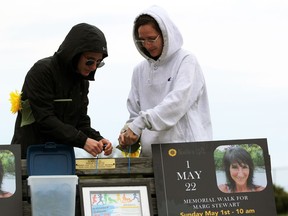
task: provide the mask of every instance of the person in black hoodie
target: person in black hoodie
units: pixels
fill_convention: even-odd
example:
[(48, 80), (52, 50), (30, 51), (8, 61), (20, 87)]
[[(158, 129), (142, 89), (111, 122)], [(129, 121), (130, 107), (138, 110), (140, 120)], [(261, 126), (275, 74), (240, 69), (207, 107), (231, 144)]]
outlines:
[(90, 118), (87, 113), (88, 103), (89, 81), (94, 81), (95, 71), (104, 64), (103, 59), (108, 56), (106, 38), (102, 31), (95, 26), (85, 23), (81, 23), (72, 27), (57, 51), (51, 56), (37, 61), (28, 72), (25, 78), (21, 93), (21, 102), (22, 106), (18, 113), (15, 124), (14, 134), (12, 139), (11, 144), (21, 144), (21, 157), (25, 159), (28, 146), (36, 144), (43, 144), (49, 142), (53, 142), (72, 146), (82, 148), (92, 155), (95, 156), (103, 151), (105, 155), (111, 155), (113, 146), (110, 141), (101, 136), (100, 132), (95, 130), (91, 126)]

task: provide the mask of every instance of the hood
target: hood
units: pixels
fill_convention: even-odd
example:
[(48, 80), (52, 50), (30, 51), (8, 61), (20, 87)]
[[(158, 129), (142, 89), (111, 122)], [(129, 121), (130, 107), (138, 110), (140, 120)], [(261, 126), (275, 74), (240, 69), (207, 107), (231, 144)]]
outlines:
[[(103, 32), (95, 26), (85, 23), (81, 23), (72, 27), (72, 28), (67, 35), (64, 40), (55, 54), (60, 58), (64, 65), (68, 65), (68, 67), (72, 67), (74, 61), (78, 59), (82, 53), (87, 51), (92, 52), (103, 53), (103, 59), (108, 56), (107, 44), (105, 36)], [(95, 70), (91, 75), (92, 77), (89, 75), (88, 79), (94, 79)]]
[[(154, 5), (143, 11), (137, 16), (135, 20), (136, 20), (138, 16), (145, 14), (149, 15), (154, 18), (157, 22), (162, 32), (164, 47), (163, 45), (163, 50), (159, 60), (163, 60), (174, 54), (176, 52), (182, 47), (183, 43), (183, 39), (181, 34), (177, 27), (171, 19), (165, 10), (158, 6)], [(137, 39), (136, 35), (134, 33), (134, 26), (133, 29), (133, 37), (134, 43), (136, 47), (139, 52), (144, 58), (149, 59), (150, 57), (145, 54), (142, 49), (143, 49), (139, 44), (134, 41)]]

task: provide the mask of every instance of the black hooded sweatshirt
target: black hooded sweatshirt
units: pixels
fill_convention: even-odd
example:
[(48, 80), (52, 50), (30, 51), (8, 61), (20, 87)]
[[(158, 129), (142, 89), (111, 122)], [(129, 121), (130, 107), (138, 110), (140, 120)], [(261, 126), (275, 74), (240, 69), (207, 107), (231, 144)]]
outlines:
[(16, 119), (14, 135), (10, 144), (21, 144), (22, 158), (26, 158), (26, 153), (28, 145), (41, 144), (48, 142), (53, 142), (70, 145), (70, 146), (83, 148), (88, 137), (92, 138), (98, 141), (103, 139), (99, 132), (91, 128), (90, 118), (87, 114), (89, 85), (89, 80), (94, 80), (95, 71), (91, 72), (88, 77), (84, 77), (76, 71), (79, 58), (83, 52), (92, 52), (103, 53), (103, 59), (108, 56), (106, 41), (103, 32), (96, 27), (85, 23), (74, 25), (54, 55), (40, 60), (33, 65), (26, 75), (22, 90), (21, 101), (28, 99), (35, 120), (32, 124), (26, 125), (21, 127), (22, 115), (21, 111), (19, 111)]

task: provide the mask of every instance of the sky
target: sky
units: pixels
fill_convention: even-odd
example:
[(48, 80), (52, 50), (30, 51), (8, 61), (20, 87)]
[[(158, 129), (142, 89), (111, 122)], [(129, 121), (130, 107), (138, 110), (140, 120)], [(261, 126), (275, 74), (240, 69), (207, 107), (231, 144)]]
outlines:
[(89, 0), (82, 1), (70, 0), (52, 0), (48, 1), (30, 0), (5, 1), (0, 10), (0, 54), (1, 68), (0, 93), (0, 144), (9, 144), (13, 134), (14, 124), (16, 117), (10, 111), (9, 95), (11, 91), (21, 91), (23, 81), (27, 72), (36, 61), (42, 58), (53, 55), (72, 26), (81, 22), (86, 22), (97, 26), (103, 31), (107, 38), (109, 56), (105, 60), (106, 66), (96, 71), (96, 80), (90, 84), (90, 102), (88, 110), (92, 121), (92, 126), (116, 145), (119, 132), (129, 116), (126, 107), (126, 100), (128, 95), (133, 68), (137, 63), (143, 59), (135, 48), (132, 38), (132, 28), (134, 19), (141, 11), (154, 4), (161, 6), (166, 10), (181, 32), (184, 40), (183, 48), (188, 50), (195, 54), (202, 68), (207, 84), (213, 128), (214, 140), (224, 140), (266, 138), (271, 159), (273, 182), (288, 190), (288, 162), (287, 158), (288, 144), (287, 122), (288, 118), (288, 66), (287, 62), (288, 56), (288, 1), (284, 0), (197, 0), (185, 1), (149, 0), (142, 1), (134, 0), (124, 0), (120, 1), (112, 0), (101, 1)]

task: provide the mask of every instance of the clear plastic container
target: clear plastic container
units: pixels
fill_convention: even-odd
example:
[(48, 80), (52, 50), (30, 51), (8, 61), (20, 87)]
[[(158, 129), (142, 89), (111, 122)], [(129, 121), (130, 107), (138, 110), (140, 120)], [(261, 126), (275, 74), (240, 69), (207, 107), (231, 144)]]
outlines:
[(28, 176), (28, 185), (30, 186), (32, 211), (32, 216), (71, 216), (75, 215), (76, 186), (78, 183), (78, 175), (42, 175), (40, 176)]

